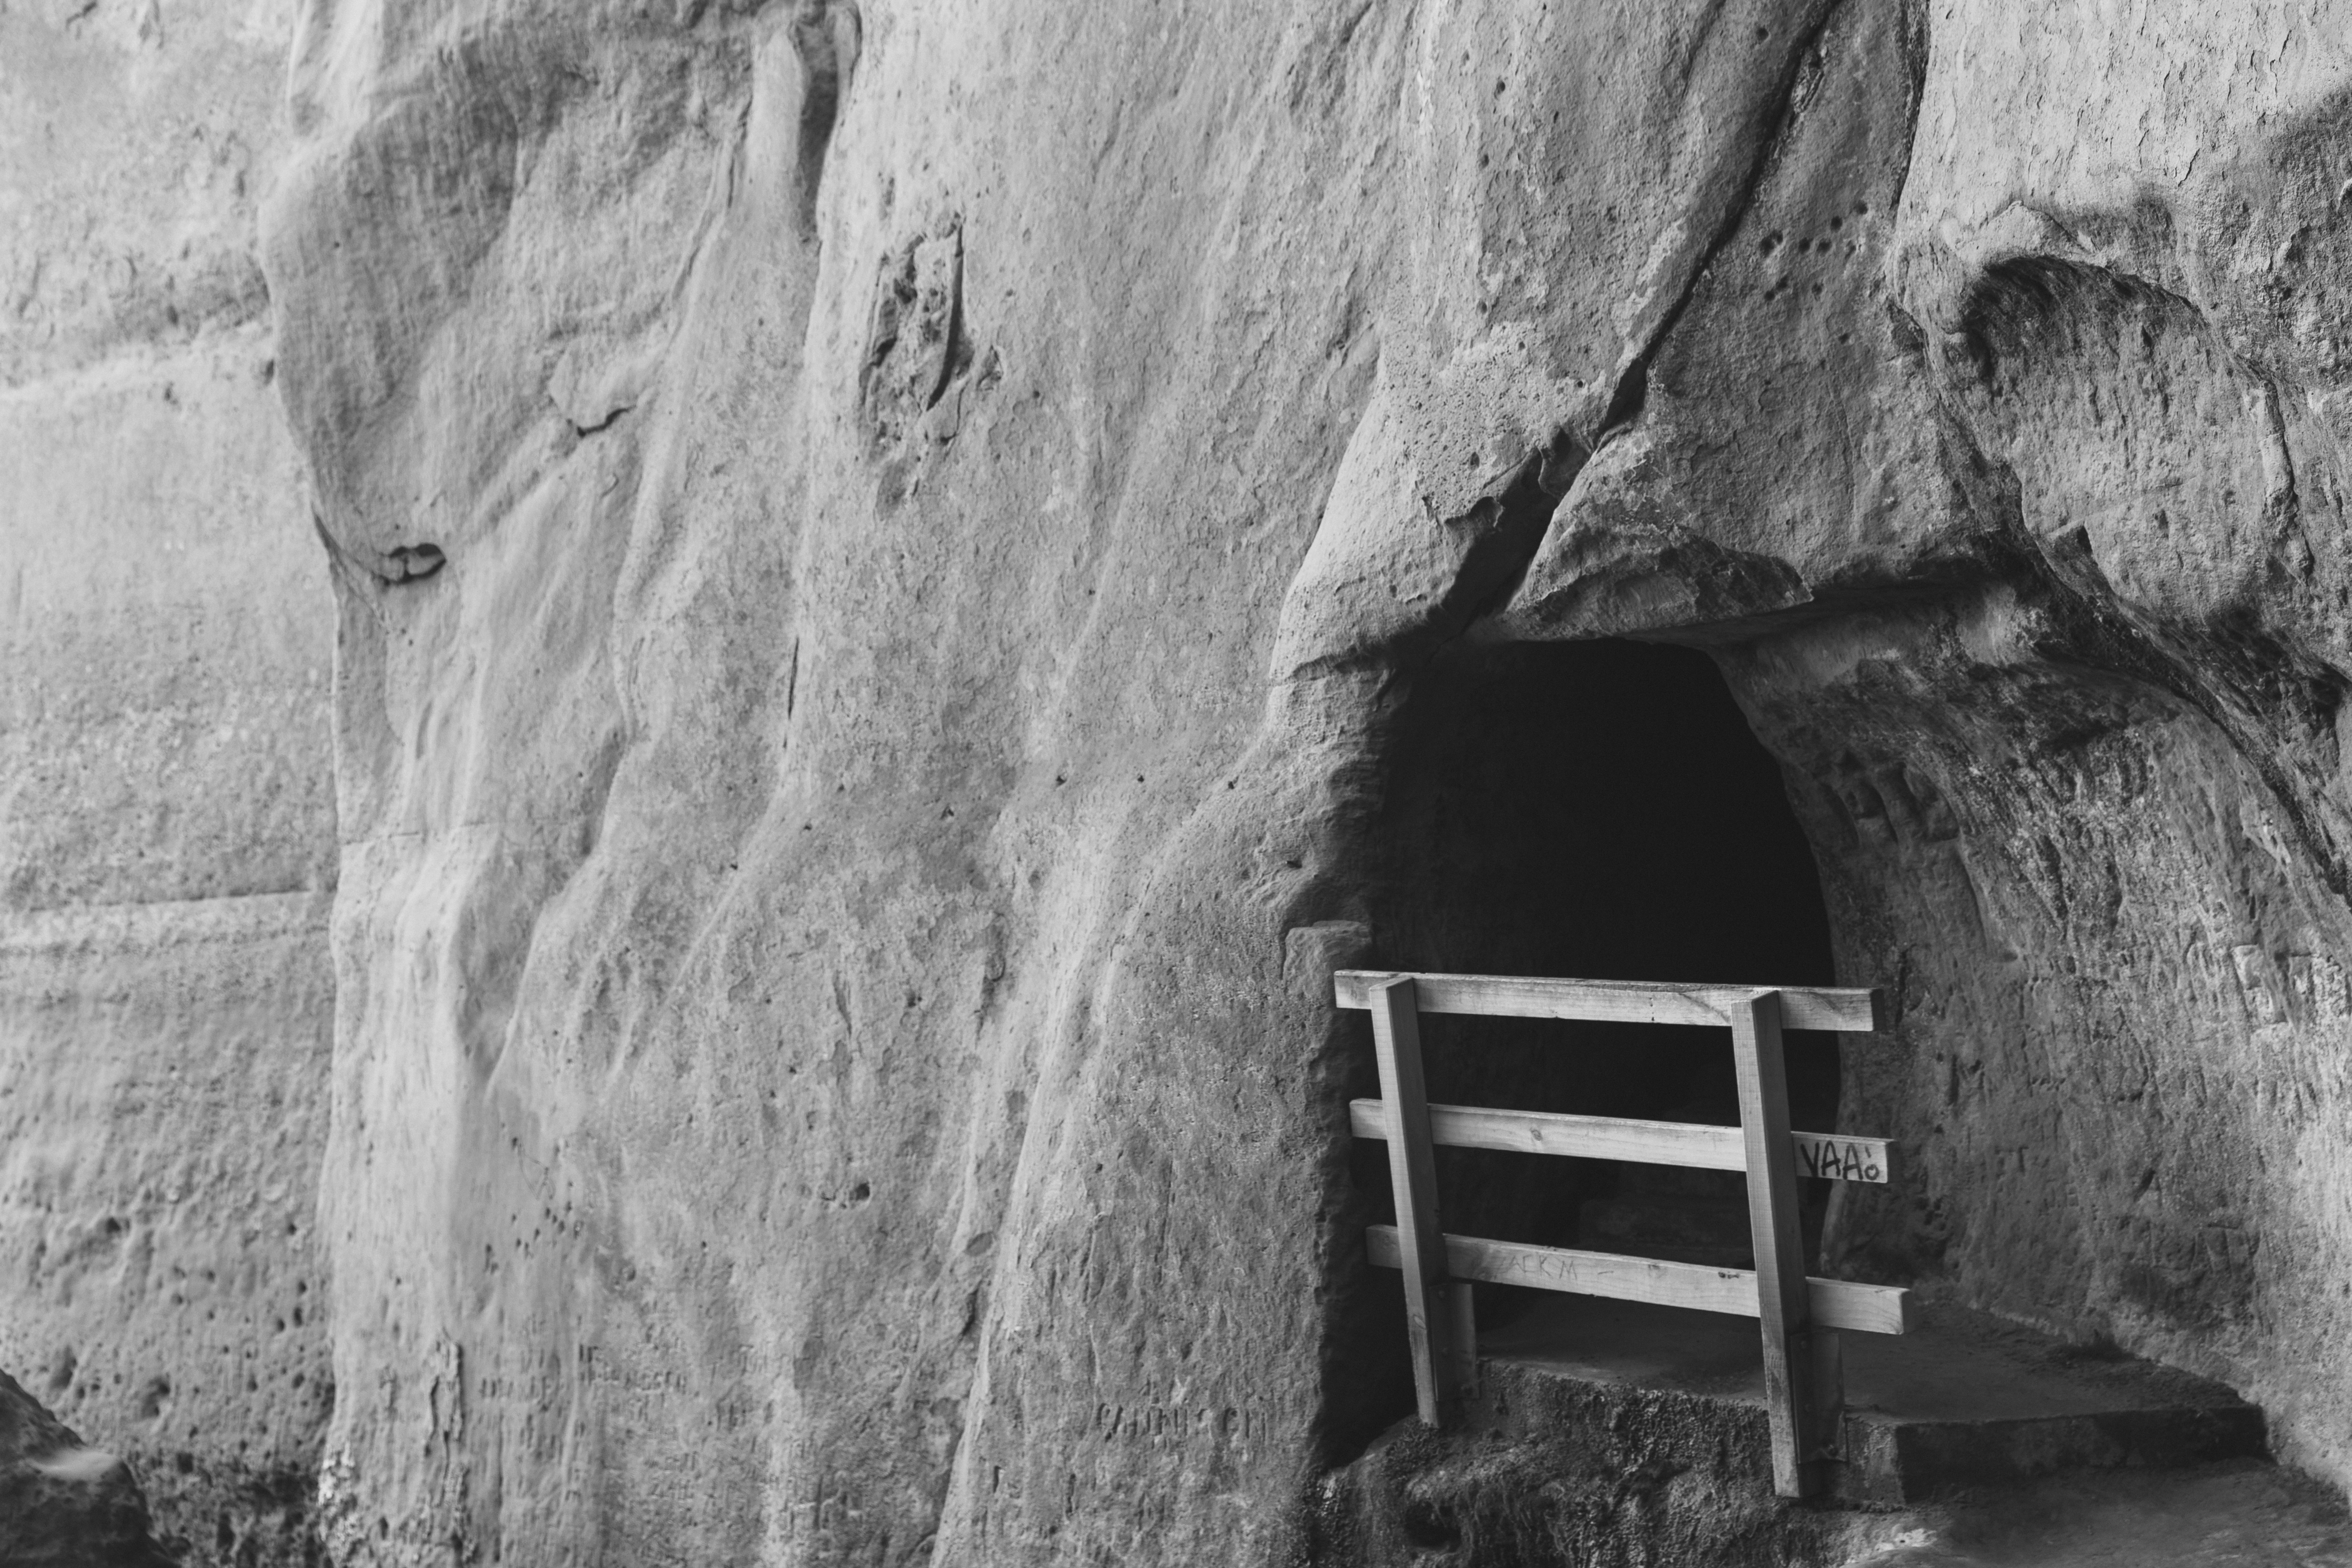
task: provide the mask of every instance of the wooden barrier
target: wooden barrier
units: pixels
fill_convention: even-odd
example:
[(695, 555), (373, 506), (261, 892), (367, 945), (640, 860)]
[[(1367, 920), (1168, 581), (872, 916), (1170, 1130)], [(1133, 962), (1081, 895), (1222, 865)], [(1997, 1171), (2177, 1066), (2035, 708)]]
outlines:
[[(1745, 1172), (1747, 1166), (1744, 1136), (1740, 1128), (1433, 1104), (1427, 1106), (1432, 1142), (1438, 1145)], [(1893, 1146), (1884, 1139), (1795, 1131), (1790, 1136), (1800, 1174), (1882, 1184), (1892, 1181)], [(1349, 1104), (1354, 1135), (1375, 1140), (1385, 1137), (1385, 1105), (1382, 1100), (1357, 1100)]]
[[(1507, 1284), (1755, 1318), (1760, 1316), (1756, 1271), (1447, 1235), (1444, 1238), (1447, 1281)], [(1808, 1278), (1811, 1316), (1817, 1328), (1902, 1334), (1914, 1324), (1911, 1293), (1902, 1289)], [(1398, 1268), (1402, 1257), (1396, 1226), (1371, 1226), (1366, 1235), (1368, 1258), (1378, 1266)]]
[[(1754, 1317), (1759, 1320), (1776, 1490), (1798, 1498), (1819, 1489), (1821, 1460), (1834, 1457), (1843, 1405), (1836, 1331), (1906, 1332), (1913, 1320), (1908, 1290), (1806, 1277), (1796, 1186), (1798, 1174), (1882, 1184), (1893, 1179), (1893, 1149), (1882, 1140), (1796, 1131), (1790, 1127), (1781, 1037), (1786, 1026), (1864, 1032), (1883, 1024), (1883, 998), (1875, 990), (1664, 984), (1496, 976), (1343, 971), (1335, 977), (1338, 1005), (1371, 1012), (1382, 1099), (1350, 1103), (1355, 1135), (1386, 1140), (1398, 1225), (1369, 1229), (1369, 1260), (1402, 1270), (1420, 1418), (1435, 1426), (1475, 1387), (1476, 1358), (1471, 1282), (1503, 1283)], [(1428, 1104), (1423, 1087), (1417, 1017), (1423, 1012), (1720, 1026), (1731, 1029), (1742, 1124), (1736, 1128)], [(1441, 1234), (1437, 1225), (1433, 1147), (1444, 1145), (1744, 1171), (1756, 1267), (1746, 1271)]]

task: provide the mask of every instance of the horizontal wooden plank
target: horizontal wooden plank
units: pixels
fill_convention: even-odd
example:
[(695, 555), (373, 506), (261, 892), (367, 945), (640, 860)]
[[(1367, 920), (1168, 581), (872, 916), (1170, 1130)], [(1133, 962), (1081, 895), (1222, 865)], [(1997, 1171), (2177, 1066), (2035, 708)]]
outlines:
[[(1691, 984), (1408, 972), (1339, 971), (1334, 974), (1338, 1005), (1344, 1008), (1366, 1009), (1373, 984), (1409, 973), (1415, 982), (1420, 1012), (1728, 1027), (1728, 1007), (1759, 989), (1753, 985)], [(1818, 987), (1780, 987), (1784, 1028), (1868, 1033), (1885, 1026), (1885, 994), (1875, 989)]]
[[(1447, 1234), (1444, 1237), (1449, 1278), (1714, 1311), (1753, 1319), (1759, 1315), (1754, 1272), (1610, 1254), (1530, 1246)], [(1807, 1279), (1812, 1321), (1817, 1327), (1890, 1334), (1905, 1333), (1914, 1325), (1914, 1305), (1908, 1289), (1812, 1278)], [(1399, 1268), (1400, 1249), (1394, 1226), (1372, 1226), (1366, 1232), (1367, 1258), (1377, 1267)]]
[[(1709, 1125), (1433, 1104), (1428, 1106), (1433, 1142), (1441, 1145), (1734, 1171), (1746, 1169), (1741, 1129)], [(1891, 1179), (1891, 1146), (1885, 1140), (1792, 1131), (1800, 1174), (1885, 1184)], [(1385, 1138), (1385, 1112), (1379, 1100), (1359, 1099), (1350, 1102), (1351, 1129), (1357, 1138)]]

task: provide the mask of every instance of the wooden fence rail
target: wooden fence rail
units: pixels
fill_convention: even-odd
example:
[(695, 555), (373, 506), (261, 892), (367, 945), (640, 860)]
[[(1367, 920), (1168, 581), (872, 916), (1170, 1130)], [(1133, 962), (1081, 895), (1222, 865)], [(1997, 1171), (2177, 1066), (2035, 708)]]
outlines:
[[(1819, 1489), (1821, 1460), (1834, 1457), (1843, 1405), (1836, 1331), (1905, 1333), (1914, 1314), (1908, 1290), (1806, 1277), (1796, 1184), (1798, 1174), (1882, 1184), (1893, 1179), (1893, 1149), (1882, 1139), (1795, 1131), (1790, 1127), (1781, 1033), (1787, 1027), (1865, 1032), (1882, 1026), (1884, 999), (1876, 990), (1673, 984), (1344, 970), (1335, 976), (1338, 1005), (1371, 1012), (1382, 1099), (1350, 1103), (1355, 1135), (1386, 1141), (1398, 1224), (1369, 1229), (1369, 1260), (1402, 1271), (1418, 1405), (1423, 1421), (1441, 1426), (1477, 1379), (1472, 1282), (1502, 1283), (1755, 1317), (1759, 1320), (1776, 1490), (1798, 1498)], [(1441, 1105), (1426, 1101), (1418, 1026), (1421, 1012), (1721, 1026), (1731, 1029), (1742, 1123), (1738, 1128)], [(1438, 1226), (1433, 1148), (1444, 1145), (1744, 1171), (1756, 1268), (1730, 1269), (1442, 1234)]]
[[(1744, 1172), (1747, 1168), (1744, 1135), (1740, 1128), (1457, 1106), (1431, 1102), (1427, 1107), (1433, 1144), (1439, 1145)], [(1790, 1137), (1801, 1175), (1885, 1184), (1892, 1180), (1893, 1146), (1877, 1138), (1792, 1131)], [(1358, 1138), (1383, 1140), (1386, 1127), (1383, 1101), (1360, 1099), (1350, 1102), (1351, 1130)]]

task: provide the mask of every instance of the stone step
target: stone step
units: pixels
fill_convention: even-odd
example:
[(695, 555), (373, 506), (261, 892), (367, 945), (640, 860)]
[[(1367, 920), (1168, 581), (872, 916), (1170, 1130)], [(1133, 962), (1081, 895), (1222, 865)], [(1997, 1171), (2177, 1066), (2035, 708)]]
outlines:
[[(1832, 1468), (1833, 1496), (1877, 1505), (1919, 1501), (1959, 1489), (2007, 1483), (2073, 1469), (2186, 1465), (2266, 1453), (2263, 1414), (2221, 1384), (2131, 1357), (2087, 1352), (1986, 1315), (1931, 1305), (1910, 1335), (1842, 1334), (1846, 1407), (1843, 1462)], [(1480, 1334), (1481, 1387), (1471, 1426), (1528, 1432), (1555, 1422), (1588, 1423), (1639, 1409), (1635, 1426), (1667, 1422), (1691, 1437), (1712, 1426), (1725, 1438), (1721, 1450), (1763, 1455), (1766, 1426), (1759, 1331), (1752, 1320), (1567, 1295), (1495, 1303), (1513, 1314)]]

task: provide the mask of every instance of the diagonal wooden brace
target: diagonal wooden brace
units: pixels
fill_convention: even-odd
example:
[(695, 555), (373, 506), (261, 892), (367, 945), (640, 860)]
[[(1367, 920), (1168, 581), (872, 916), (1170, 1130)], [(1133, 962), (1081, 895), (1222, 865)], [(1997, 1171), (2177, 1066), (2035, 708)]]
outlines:
[[(1465, 1363), (1475, 1372), (1475, 1344), (1463, 1342), (1475, 1329), (1465, 1320), (1457, 1336), (1445, 1276), (1445, 1245), (1439, 1228), (1433, 1149), (1423, 1070), (1414, 981), (1401, 977), (1376, 984), (1370, 999), (1384, 1110), (1386, 1138), (1400, 1243), (1409, 1335), (1420, 1419), (1432, 1426), (1444, 1426), (1464, 1394)], [(1469, 1319), (1465, 1299), (1458, 1316)]]
[(1763, 989), (1732, 1010), (1731, 1020), (1748, 1175), (1747, 1181), (1776, 1491), (1784, 1498), (1811, 1496), (1822, 1485), (1821, 1460), (1835, 1449), (1842, 1399), (1834, 1334), (1813, 1326), (1805, 1270), (1794, 1153), (1790, 1137), (1779, 993)]

